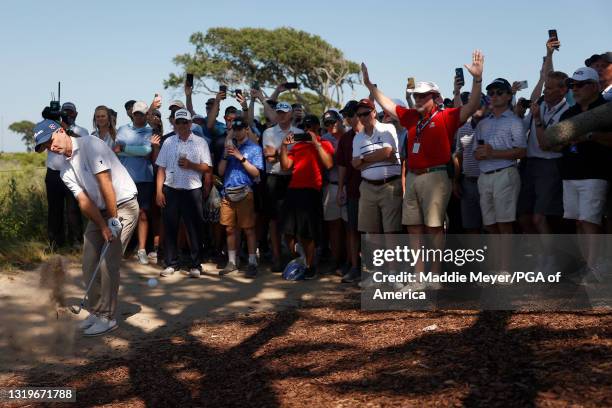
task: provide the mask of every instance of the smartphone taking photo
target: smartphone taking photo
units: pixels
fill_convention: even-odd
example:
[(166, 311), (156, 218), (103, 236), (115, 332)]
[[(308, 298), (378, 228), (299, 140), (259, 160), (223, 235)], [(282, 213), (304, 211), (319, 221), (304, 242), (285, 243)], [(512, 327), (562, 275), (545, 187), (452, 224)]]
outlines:
[(458, 79), (459, 83), (461, 86), (465, 85), (465, 82), (463, 68), (456, 68), (455, 71), (455, 75)]
[(187, 73), (186, 76), (186, 85), (189, 87), (193, 87), (194, 79), (194, 75), (191, 73)]
[[(548, 31), (549, 37), (549, 41), (559, 41), (557, 31), (556, 29), (551, 29), (549, 30)], [(558, 50), (560, 48), (557, 46), (554, 48)]]

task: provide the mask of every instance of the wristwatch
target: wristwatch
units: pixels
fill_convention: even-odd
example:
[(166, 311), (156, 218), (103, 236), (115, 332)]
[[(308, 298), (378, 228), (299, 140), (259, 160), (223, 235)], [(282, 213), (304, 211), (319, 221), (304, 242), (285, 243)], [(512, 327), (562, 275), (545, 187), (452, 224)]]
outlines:
[(244, 157), (239, 161), (242, 163), (246, 162), (246, 157), (242, 156)]

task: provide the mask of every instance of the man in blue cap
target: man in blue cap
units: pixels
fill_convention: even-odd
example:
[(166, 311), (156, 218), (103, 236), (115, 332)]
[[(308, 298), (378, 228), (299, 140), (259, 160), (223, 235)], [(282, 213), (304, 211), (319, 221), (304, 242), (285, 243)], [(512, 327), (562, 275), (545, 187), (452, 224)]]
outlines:
[(101, 139), (89, 135), (81, 137), (69, 136), (57, 122), (46, 119), (35, 126), (35, 151), (40, 152), (47, 150), (62, 157), (65, 161), (59, 174), (62, 180), (75, 197), (83, 214), (90, 220), (84, 234), (83, 257), (83, 272), (86, 282), (90, 281), (100, 257), (102, 247), (108, 242), (109, 246), (88, 297), (88, 309), (90, 314), (79, 326), (87, 337), (104, 334), (118, 327), (115, 319), (119, 285), (119, 267), (123, 252), (134, 230), (138, 217), (139, 210), (136, 198), (137, 192), (136, 187), (129, 174), (109, 147)]

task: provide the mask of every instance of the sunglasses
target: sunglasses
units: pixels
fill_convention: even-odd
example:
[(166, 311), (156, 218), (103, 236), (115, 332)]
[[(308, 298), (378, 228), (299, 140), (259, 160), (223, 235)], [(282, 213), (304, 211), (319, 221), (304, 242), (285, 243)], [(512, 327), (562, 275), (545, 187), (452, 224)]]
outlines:
[(175, 121), (175, 124), (180, 125), (188, 124), (189, 122), (187, 120), (181, 119), (179, 119)]
[(487, 95), (490, 96), (495, 96), (493, 95), (501, 96), (507, 93), (507, 91), (498, 89), (496, 90), (492, 90), (487, 92)]
[(576, 81), (570, 80), (567, 85), (569, 89), (581, 88), (586, 85), (593, 83), (592, 81)]
[(324, 126), (328, 127), (332, 126), (337, 122), (334, 120), (328, 120), (330, 121), (325, 121), (323, 122)]
[(356, 114), (357, 117), (366, 117), (374, 110), (369, 110), (367, 111), (366, 111), (359, 113)]
[(432, 94), (430, 93), (414, 93), (413, 96), (415, 100), (417, 99), (421, 99), (425, 98), (430, 95)]

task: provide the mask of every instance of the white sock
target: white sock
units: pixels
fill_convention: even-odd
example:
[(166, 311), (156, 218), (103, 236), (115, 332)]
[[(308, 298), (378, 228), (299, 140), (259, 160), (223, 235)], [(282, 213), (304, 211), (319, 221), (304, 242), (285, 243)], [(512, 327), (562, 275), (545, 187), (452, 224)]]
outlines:
[(229, 262), (236, 264), (236, 251), (234, 250), (228, 250), (228, 258)]
[(248, 262), (253, 265), (257, 265), (257, 259), (256, 254), (249, 254)]

